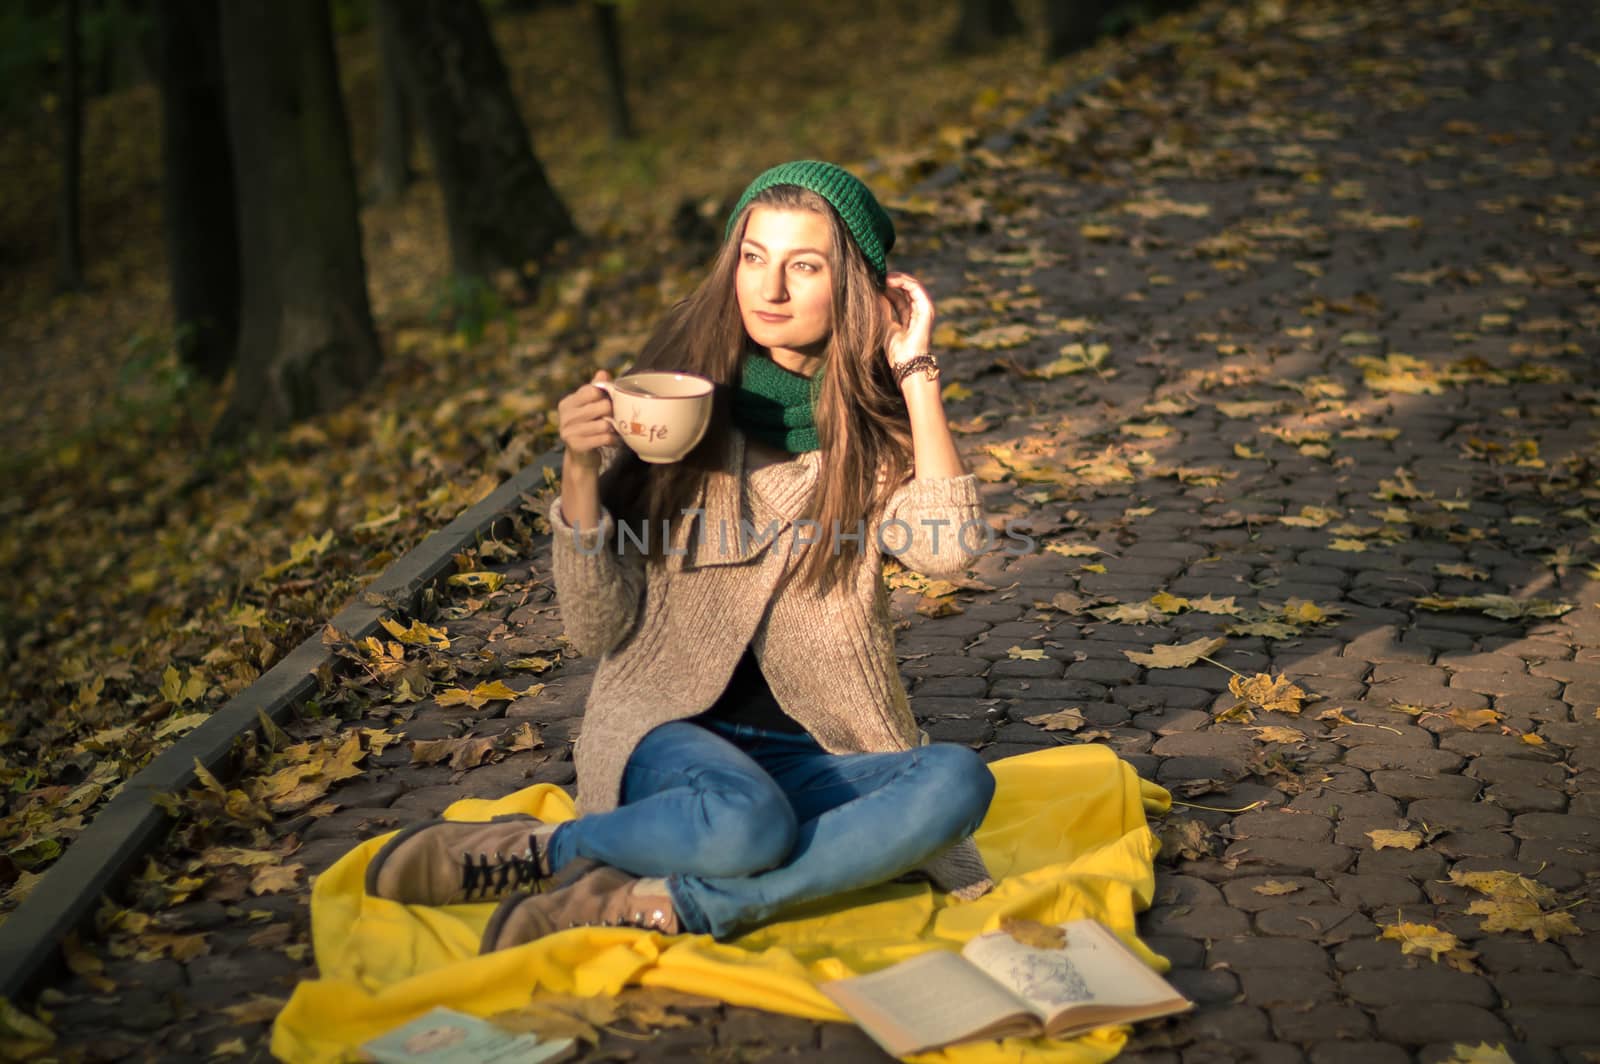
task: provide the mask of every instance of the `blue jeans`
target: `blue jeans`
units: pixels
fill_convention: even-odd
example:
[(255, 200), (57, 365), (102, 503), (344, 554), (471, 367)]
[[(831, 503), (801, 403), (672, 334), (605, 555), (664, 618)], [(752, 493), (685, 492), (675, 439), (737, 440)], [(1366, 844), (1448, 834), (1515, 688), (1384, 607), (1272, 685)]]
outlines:
[(805, 733), (790, 734), (734, 724), (673, 722), (650, 731), (629, 757), (622, 784), (622, 803), (615, 810), (570, 821), (554, 831), (547, 854), (556, 870), (577, 856), (587, 857), (640, 876), (665, 877), (683, 930), (727, 938), (762, 923), (785, 907), (881, 883), (907, 872), (978, 828), (995, 790), (993, 775), (972, 749), (952, 744), (935, 744), (904, 752), (831, 755)]

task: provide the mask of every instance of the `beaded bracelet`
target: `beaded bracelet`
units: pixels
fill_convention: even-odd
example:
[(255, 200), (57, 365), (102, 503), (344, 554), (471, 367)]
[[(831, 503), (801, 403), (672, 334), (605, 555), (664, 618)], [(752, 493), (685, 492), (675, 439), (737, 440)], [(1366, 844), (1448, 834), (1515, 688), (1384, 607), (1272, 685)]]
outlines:
[(938, 379), (940, 372), (936, 358), (930, 354), (922, 354), (905, 360), (893, 366), (896, 384), (901, 385), (908, 376), (919, 370), (925, 371), (927, 379), (932, 380)]

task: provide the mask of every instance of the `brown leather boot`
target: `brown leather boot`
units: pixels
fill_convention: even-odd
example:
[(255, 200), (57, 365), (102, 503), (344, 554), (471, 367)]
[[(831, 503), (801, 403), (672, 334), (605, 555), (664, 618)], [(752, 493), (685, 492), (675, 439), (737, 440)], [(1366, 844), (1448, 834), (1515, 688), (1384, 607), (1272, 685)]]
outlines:
[[(553, 883), (541, 848), (553, 828), (530, 816), (512, 813), (486, 822), (435, 820), (412, 825), (387, 842), (368, 865), (365, 883), (367, 893), (407, 904), (440, 905), (496, 900), (510, 893), (552, 889)], [(570, 879), (594, 866), (592, 862), (574, 862), (578, 866), (562, 879)]]
[(600, 865), (560, 889), (537, 895), (514, 895), (505, 899), (491, 916), (481, 941), (480, 954), (517, 946), (555, 932), (576, 926), (629, 926), (675, 934), (681, 929), (664, 879), (640, 879), (613, 867)]

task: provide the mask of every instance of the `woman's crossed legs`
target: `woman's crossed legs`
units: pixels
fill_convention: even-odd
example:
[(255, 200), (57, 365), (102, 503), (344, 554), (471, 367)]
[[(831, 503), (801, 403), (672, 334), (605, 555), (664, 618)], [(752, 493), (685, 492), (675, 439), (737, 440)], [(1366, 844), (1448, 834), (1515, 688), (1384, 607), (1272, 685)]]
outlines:
[(760, 923), (785, 907), (881, 883), (904, 873), (975, 831), (987, 810), (995, 785), (990, 771), (970, 748), (936, 743), (900, 753), (830, 755), (808, 735), (765, 731), (744, 725), (673, 723), (651, 730), (629, 757), (618, 809), (562, 824), (548, 842), (549, 865), (557, 870), (576, 857), (591, 858), (635, 875), (665, 877), (682, 929), (725, 938)]

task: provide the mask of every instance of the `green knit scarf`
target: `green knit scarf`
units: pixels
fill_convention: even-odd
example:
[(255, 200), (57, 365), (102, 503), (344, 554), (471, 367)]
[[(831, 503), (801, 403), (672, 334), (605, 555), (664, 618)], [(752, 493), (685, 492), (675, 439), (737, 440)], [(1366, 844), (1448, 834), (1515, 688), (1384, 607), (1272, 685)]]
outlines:
[(745, 356), (739, 386), (734, 396), (732, 414), (734, 423), (749, 436), (794, 454), (817, 450), (820, 444), (815, 423), (815, 397), (820, 388), (822, 369), (812, 378), (785, 369), (767, 356), (752, 353)]

